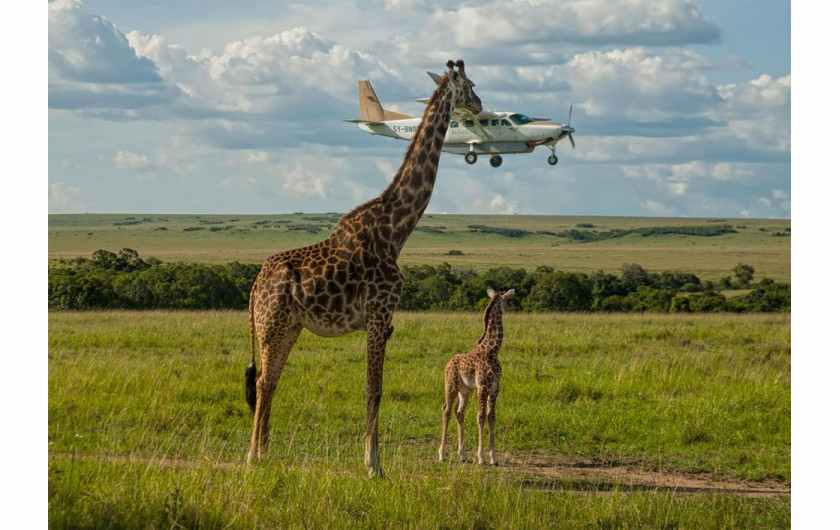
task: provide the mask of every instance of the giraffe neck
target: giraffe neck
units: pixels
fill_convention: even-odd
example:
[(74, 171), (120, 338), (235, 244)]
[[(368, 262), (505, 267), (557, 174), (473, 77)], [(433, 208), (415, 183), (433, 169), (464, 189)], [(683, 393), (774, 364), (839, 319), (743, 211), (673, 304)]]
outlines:
[(485, 311), (484, 320), (485, 325), (483, 334), (476, 345), (485, 347), (479, 349), (487, 352), (488, 357), (492, 357), (496, 355), (501, 346), (503, 338), (503, 330), (501, 300), (497, 298), (490, 303)]
[(448, 76), (444, 76), (443, 80), (430, 99), (417, 130), (408, 147), (402, 165), (381, 197), (388, 213), (393, 231), (392, 242), (399, 252), (421, 217), (430, 200), (436, 177), (443, 141), (449, 126), (453, 106), (450, 94)]

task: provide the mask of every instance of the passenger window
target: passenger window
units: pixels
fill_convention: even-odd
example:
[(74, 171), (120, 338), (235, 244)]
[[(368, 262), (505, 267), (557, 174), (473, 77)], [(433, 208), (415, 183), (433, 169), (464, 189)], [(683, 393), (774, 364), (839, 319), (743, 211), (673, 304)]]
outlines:
[(502, 119), (501, 123), (502, 123), (503, 126), (511, 126), (511, 123), (506, 119)]
[(488, 126), (488, 122), (489, 123), (487, 119), (483, 119), (478, 121), (481, 126)]
[(471, 120), (466, 120), (464, 123), (465, 126), (468, 127), (472, 127), (474, 126), (474, 122)]
[(458, 126), (458, 122), (456, 121), (451, 121), (450, 123), (450, 127), (453, 128), (457, 128)]
[(493, 126), (497, 126), (499, 125), (499, 121), (498, 119), (494, 119), (491, 121), (491, 125)]

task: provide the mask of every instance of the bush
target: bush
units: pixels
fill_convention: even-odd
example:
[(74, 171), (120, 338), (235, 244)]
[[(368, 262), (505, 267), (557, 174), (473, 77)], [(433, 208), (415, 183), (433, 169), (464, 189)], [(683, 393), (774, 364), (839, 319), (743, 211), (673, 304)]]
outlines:
[[(498, 267), (481, 273), (471, 269), (454, 269), (446, 262), (436, 267), (429, 265), (406, 266), (402, 270), (404, 285), (399, 310), (442, 310), (481, 311), (487, 303), (486, 289), (516, 289), (516, 302), (526, 311), (612, 311), (707, 312), (713, 311), (758, 312), (791, 311), (791, 286), (764, 279), (749, 293), (728, 300), (709, 282), (702, 283), (694, 274), (679, 272), (649, 273), (638, 264), (624, 264), (621, 277), (599, 271), (591, 275), (559, 271), (543, 266), (529, 272), (522, 268)], [(164, 263), (152, 257), (143, 260), (133, 249), (122, 249), (118, 254), (98, 249), (90, 259), (61, 260), (48, 271), (48, 308), (63, 310), (105, 308), (146, 309), (243, 309), (247, 307), (251, 288), (261, 265), (234, 262), (221, 265), (186, 263)], [(697, 293), (677, 296), (678, 292)]]
[(727, 301), (725, 296), (719, 293), (712, 291), (705, 291), (701, 294), (697, 295), (691, 295), (689, 298), (689, 306), (692, 312), (718, 312), (727, 310)]
[(568, 273), (560, 271), (553, 271), (541, 275), (522, 303), (523, 309), (531, 311), (586, 311), (591, 310), (593, 302), (592, 291), (592, 281), (583, 273)]

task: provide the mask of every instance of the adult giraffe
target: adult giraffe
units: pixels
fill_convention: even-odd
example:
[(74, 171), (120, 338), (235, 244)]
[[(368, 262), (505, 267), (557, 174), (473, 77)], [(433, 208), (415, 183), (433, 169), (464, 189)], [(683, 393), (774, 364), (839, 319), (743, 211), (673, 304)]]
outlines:
[[(251, 290), (249, 305), (251, 344), (251, 361), (246, 370), (246, 398), (255, 414), (253, 430), (247, 461), (262, 459), (268, 443), (270, 409), (277, 384), (292, 348), (304, 327), (319, 336), (334, 337), (357, 331), (367, 331), (367, 369), (365, 391), (367, 410), (365, 430), (365, 464), (371, 476), (382, 476), (378, 439), (378, 420), (386, 342), (393, 330), (391, 323), (404, 283), (397, 261), (403, 246), (428, 205), (435, 182), (441, 149), (454, 108), (476, 113), (482, 110), (481, 102), (471, 88), (475, 85), (465, 76), (463, 60), (447, 62), (448, 72), (439, 79), (437, 88), (429, 100), (420, 124), (406, 151), (402, 165), (389, 185), (381, 195), (357, 207), (342, 217), (334, 233), (325, 240), (312, 246), (282, 252), (266, 259)], [(255, 364), (254, 333), (259, 338), (261, 370), (258, 378)]]

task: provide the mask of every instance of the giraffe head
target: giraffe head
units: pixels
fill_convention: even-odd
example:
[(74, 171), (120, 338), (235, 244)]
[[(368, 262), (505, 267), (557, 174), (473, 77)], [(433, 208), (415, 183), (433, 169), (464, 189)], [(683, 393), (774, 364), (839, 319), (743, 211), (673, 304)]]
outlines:
[(488, 307), (495, 303), (499, 303), (499, 310), (503, 310), (509, 306), (512, 298), (515, 293), (514, 288), (506, 291), (497, 293), (492, 289), (487, 289), (487, 294), (490, 298), (490, 302), (488, 305)]
[(475, 115), (483, 110), (480, 98), (474, 93), (473, 88), (475, 85), (466, 75), (464, 71), (464, 61), (459, 59), (457, 62), (451, 60), (447, 62), (448, 71), (447, 75), (448, 79), (448, 89), (452, 98), (454, 109), (464, 109)]

